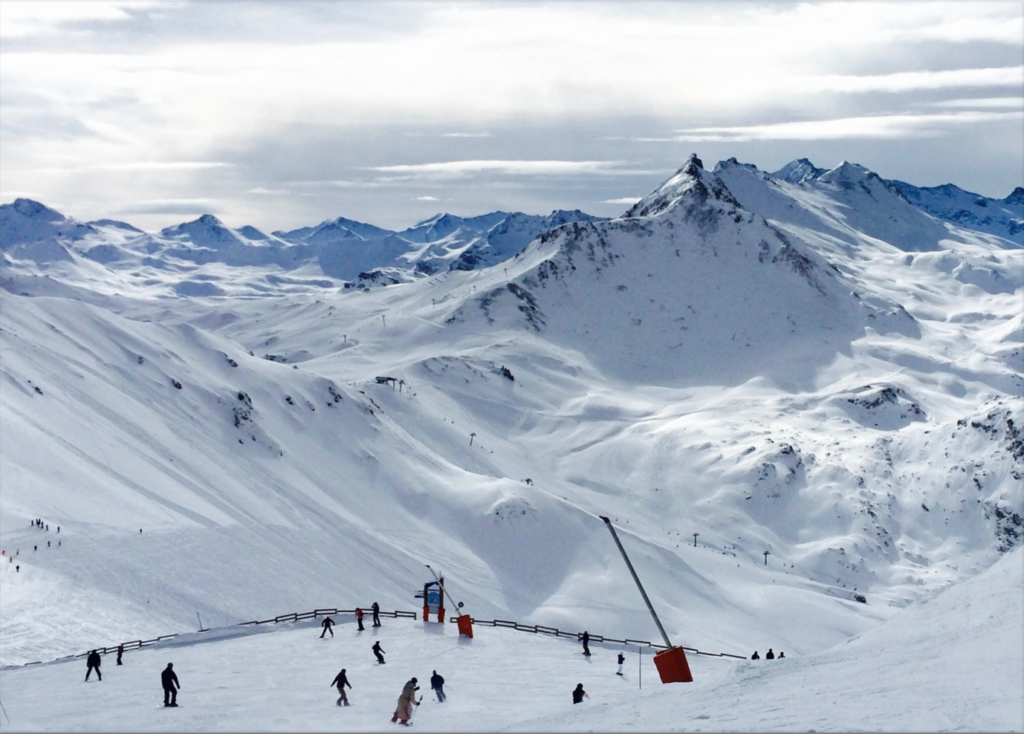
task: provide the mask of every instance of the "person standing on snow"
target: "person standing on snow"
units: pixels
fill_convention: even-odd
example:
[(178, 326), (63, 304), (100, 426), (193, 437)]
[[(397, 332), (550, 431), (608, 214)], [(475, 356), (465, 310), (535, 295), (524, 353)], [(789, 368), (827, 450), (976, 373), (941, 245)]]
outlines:
[(438, 674), (435, 669), (430, 680), (431, 687), (435, 692), (439, 703), (440, 702), (445, 702), (446, 697), (443, 691), (444, 678)]
[(751, 657), (751, 660), (758, 660), (761, 658), (760, 657), (756, 649)]
[(357, 607), (355, 611), (355, 615), (358, 626), (358, 631), (364, 631), (363, 620), (363, 613), (362, 609)]
[(396, 710), (392, 718), (392, 723), (397, 722), (408, 727), (413, 712), (412, 705), (416, 706), (421, 705), (419, 701), (415, 700), (415, 692), (420, 689), (417, 684), (417, 678), (413, 677), (405, 685), (399, 698)]
[(381, 625), (379, 618), (379, 604), (375, 601), (372, 605), (373, 623), (373, 627), (380, 627)]
[(345, 686), (347, 686), (351, 689), (352, 687), (347, 679), (346, 669), (341, 669), (330, 685), (336, 685), (340, 695), (336, 703), (337, 706), (349, 706), (349, 704), (345, 690)]
[(94, 649), (87, 657), (87, 673), (85, 679), (88, 682), (90, 674), (94, 669), (97, 674), (99, 680), (101, 681), (102, 677), (100, 669), (101, 662), (101, 658), (97, 650)]
[(590, 637), (588, 631), (584, 631), (582, 635), (583, 655), (588, 656), (588, 658), (591, 654), (589, 648), (589, 643)]
[(624, 654), (620, 652), (617, 659), (618, 665), (618, 670), (616, 674), (623, 677), (623, 668), (625, 660)]
[(124, 650), (124, 644), (119, 644), (117, 651), (116, 665), (121, 666), (122, 664), (122, 658)]
[(380, 645), (380, 641), (376, 641), (371, 648), (376, 657), (379, 664), (384, 664), (385, 662), (383, 655), (384, 652)]
[(323, 620), (322, 624), (323, 630), (320, 637), (322, 639), (329, 631), (332, 638), (334, 637), (332, 628), (334, 624), (334, 622), (332, 618), (328, 616)]
[(584, 691), (582, 683), (578, 683), (577, 687), (573, 690), (572, 694), (573, 700), (573, 704), (577, 704), (582, 703), (584, 697), (589, 700), (589, 695)]
[(772, 648), (769, 648), (769, 650), (766, 655), (765, 658), (767, 660), (771, 660), (775, 658), (775, 656), (772, 650)]
[(777, 659), (783, 659), (785, 658), (784, 654), (785, 653), (780, 651), (780, 652)]
[(161, 680), (164, 693), (164, 707), (177, 707), (176, 698), (177, 690), (180, 689), (180, 684), (174, 671), (172, 663), (168, 663), (166, 668), (161, 672)]

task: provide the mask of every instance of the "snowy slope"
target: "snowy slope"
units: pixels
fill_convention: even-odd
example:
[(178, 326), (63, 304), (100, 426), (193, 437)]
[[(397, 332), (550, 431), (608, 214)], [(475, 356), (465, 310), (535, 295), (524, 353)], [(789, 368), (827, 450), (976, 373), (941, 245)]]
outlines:
[[(0, 671), (6, 710), (18, 731), (379, 731), (394, 728), (389, 720), (403, 683), (414, 675), (419, 681), (422, 704), (414, 710), (413, 726), (430, 731), (678, 731), (831, 731), (1020, 731), (1024, 725), (1020, 656), (1024, 623), (1021, 553), (1019, 549), (979, 576), (909, 608), (894, 619), (848, 642), (814, 655), (800, 656), (787, 649), (785, 660), (738, 661), (689, 655), (694, 683), (661, 685), (649, 655), (627, 648), (624, 676), (615, 676), (617, 648), (593, 645), (591, 659), (583, 658), (574, 642), (509, 630), (476, 626), (474, 640), (457, 639), (453, 624), (440, 629), (417, 621), (384, 619), (382, 628), (356, 632), (350, 617), (336, 617), (335, 638), (318, 639), (318, 621), (188, 635), (141, 651), (127, 651), (122, 668), (106, 655), (103, 682), (83, 683), (83, 660)], [(178, 710), (162, 710), (158, 675), (170, 660), (181, 681)], [(349, 708), (337, 708), (331, 680), (343, 666), (351, 683)], [(426, 683), (435, 669), (444, 677), (447, 700), (439, 705)], [(590, 698), (576, 707), (568, 695), (576, 683), (582, 683)], [(372, 641), (381, 641), (387, 664), (376, 665), (369, 650)]]
[[(311, 247), (208, 221), (195, 234), (138, 234), (109, 223), (81, 240), (42, 239), (57, 257), (8, 257), (0, 274), (1, 545), (20, 550), (21, 573), (0, 575), (0, 656), (5, 664), (44, 659), (102, 644), (189, 629), (198, 610), (207, 624), (220, 625), (326, 605), (413, 608), (426, 562), (443, 569), (472, 614), (650, 640), (650, 622), (598, 514), (613, 517), (672, 639), (706, 649), (744, 654), (771, 644), (797, 656), (815, 654), (896, 616), (913, 600), (987, 569), (1022, 540), (1022, 297), (1024, 252), (1005, 239), (949, 225), (917, 209), (892, 209), (904, 228), (923, 221), (919, 252), (880, 231), (882, 214), (860, 210), (896, 194), (868, 179), (848, 193), (839, 174), (823, 184), (770, 181), (739, 163), (709, 171), (694, 158), (620, 220), (563, 223), (495, 267), (424, 274), (386, 287), (344, 289), (314, 260), (225, 263), (223, 252), (288, 253)], [(57, 536), (27, 527), (40, 515), (61, 528), (61, 546), (28, 550)], [(59, 620), (59, 632), (39, 626), (38, 619)], [(339, 245), (338, 267), (352, 267)]]

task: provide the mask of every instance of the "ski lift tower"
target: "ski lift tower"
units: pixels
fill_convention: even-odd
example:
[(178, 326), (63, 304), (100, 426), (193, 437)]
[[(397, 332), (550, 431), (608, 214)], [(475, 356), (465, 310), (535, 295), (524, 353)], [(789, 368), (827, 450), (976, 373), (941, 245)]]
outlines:
[(663, 683), (678, 682), (694, 682), (689, 668), (684, 649), (672, 645), (614, 529), (609, 518), (604, 516), (600, 516), (607, 526), (637, 586), (668, 649), (658, 651), (653, 658), (660, 677)]

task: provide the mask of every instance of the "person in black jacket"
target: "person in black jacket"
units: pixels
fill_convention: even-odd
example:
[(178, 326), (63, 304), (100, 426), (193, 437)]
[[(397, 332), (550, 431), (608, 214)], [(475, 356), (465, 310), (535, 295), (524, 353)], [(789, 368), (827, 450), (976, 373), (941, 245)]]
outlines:
[(434, 670), (430, 682), (431, 687), (435, 692), (439, 703), (440, 702), (445, 702), (446, 697), (443, 691), (444, 678), (438, 674), (436, 670)]
[(616, 674), (623, 677), (623, 667), (625, 660), (624, 653), (620, 652), (617, 659), (618, 665), (618, 670)]
[(332, 638), (334, 637), (332, 628), (334, 624), (334, 622), (332, 618), (328, 616), (323, 620), (322, 624), (323, 630), (320, 637), (322, 639), (329, 631)]
[(573, 704), (582, 703), (584, 696), (589, 700), (589, 695), (584, 691), (582, 683), (579, 683), (572, 693), (573, 700)]
[(177, 689), (180, 689), (180, 684), (174, 671), (172, 663), (168, 663), (167, 667), (161, 672), (161, 678), (164, 694), (164, 707), (177, 707), (176, 700)]
[(352, 688), (351, 684), (347, 681), (346, 669), (341, 669), (330, 685), (336, 685), (340, 695), (336, 703), (337, 706), (349, 706), (349, 704), (345, 690), (345, 686)]
[(769, 650), (766, 655), (765, 658), (767, 660), (772, 660), (776, 657), (775, 656), (771, 647)]
[(589, 643), (590, 637), (588, 631), (583, 631), (582, 635), (583, 655), (587, 656), (591, 655), (589, 648)]
[(760, 660), (760, 657), (757, 651), (755, 650), (751, 656), (751, 660)]
[(372, 651), (373, 651), (376, 657), (379, 664), (384, 664), (385, 662), (383, 655), (384, 652), (380, 645), (380, 641), (376, 641), (372, 647)]
[(379, 618), (379, 604), (375, 601), (372, 605), (373, 622), (372, 627), (380, 627), (381, 625)]
[(85, 679), (88, 682), (90, 674), (94, 669), (97, 674), (99, 680), (101, 681), (102, 677), (100, 669), (101, 662), (101, 658), (97, 650), (94, 649), (87, 657), (87, 673)]
[(124, 650), (124, 644), (119, 644), (117, 651), (116, 665), (121, 666), (122, 664), (122, 658)]

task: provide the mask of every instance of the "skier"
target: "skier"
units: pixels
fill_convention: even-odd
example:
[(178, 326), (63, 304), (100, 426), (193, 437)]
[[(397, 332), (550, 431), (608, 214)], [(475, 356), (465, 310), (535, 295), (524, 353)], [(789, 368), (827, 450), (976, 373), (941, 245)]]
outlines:
[(355, 613), (356, 619), (358, 626), (358, 631), (364, 631), (363, 620), (363, 612), (361, 608), (356, 608)]
[(751, 660), (758, 660), (761, 658), (760, 657), (756, 649), (751, 657)]
[(373, 622), (373, 627), (380, 627), (381, 625), (379, 618), (379, 605), (376, 601), (372, 604)]
[(577, 704), (582, 703), (584, 696), (589, 700), (589, 695), (584, 691), (582, 683), (578, 683), (577, 687), (572, 691), (573, 704)]
[(618, 665), (618, 670), (616, 674), (623, 677), (623, 667), (625, 660), (624, 653), (620, 652), (617, 659)]
[(420, 705), (419, 701), (415, 700), (415, 691), (419, 690), (417, 683), (417, 678), (413, 677), (405, 685), (399, 698), (396, 710), (392, 718), (392, 723), (397, 722), (408, 727), (412, 714), (412, 705)]
[(123, 644), (119, 644), (117, 651), (116, 665), (121, 667), (122, 663), (122, 658), (124, 650)]
[(48, 548), (51, 547), (50, 541), (47, 541), (47, 546)]
[(34, 545), (34, 551), (37, 551), (38, 550), (38, 546), (36, 545)]
[(430, 680), (431, 687), (435, 692), (439, 703), (440, 702), (445, 702), (446, 697), (443, 691), (444, 678), (438, 674), (435, 669)]
[(342, 669), (332, 682), (331, 685), (336, 685), (340, 695), (336, 703), (337, 706), (350, 706), (345, 691), (346, 684), (350, 689), (352, 688), (351, 684), (347, 681), (346, 669)]
[(20, 573), (20, 565), (16, 565), (16, 573)]
[(591, 654), (589, 648), (589, 641), (590, 637), (588, 631), (584, 631), (582, 634), (583, 653), (582, 654), (589, 657)]
[(94, 669), (100, 681), (103, 679), (100, 670), (101, 658), (97, 650), (94, 649), (87, 657), (87, 673), (85, 679), (88, 682), (90, 674)]
[(771, 648), (769, 648), (769, 650), (766, 654), (765, 659), (767, 660), (771, 660), (775, 658), (775, 656)]
[(385, 662), (383, 655), (384, 652), (380, 645), (380, 641), (376, 641), (372, 647), (372, 651), (373, 651), (376, 657), (379, 664), (384, 664)]
[(161, 672), (161, 678), (164, 694), (164, 707), (177, 707), (176, 698), (177, 690), (180, 689), (180, 684), (174, 671), (172, 663), (168, 663), (167, 667)]
[(778, 659), (784, 659), (784, 652), (780, 651), (779, 656), (778, 654)]
[(329, 631), (332, 638), (334, 637), (332, 628), (334, 624), (333, 618), (327, 616), (322, 623), (323, 630), (320, 638), (322, 639)]

